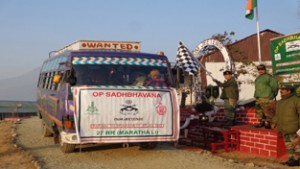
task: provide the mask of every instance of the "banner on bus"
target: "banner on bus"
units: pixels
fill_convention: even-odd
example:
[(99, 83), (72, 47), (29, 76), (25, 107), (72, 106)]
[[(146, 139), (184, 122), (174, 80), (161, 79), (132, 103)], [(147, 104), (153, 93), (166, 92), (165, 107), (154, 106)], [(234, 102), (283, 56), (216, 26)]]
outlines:
[(76, 87), (74, 90), (74, 97), (76, 100), (76, 104), (75, 104), (78, 122), (78, 129), (81, 141), (83, 142), (86, 140), (97, 142), (132, 142), (153, 141), (157, 140), (164, 141), (173, 141), (178, 139), (179, 135), (179, 112), (175, 90), (167, 89), (154, 89), (150, 90), (146, 88), (136, 88), (133, 90), (124, 88), (120, 89), (110, 88), (106, 86), (102, 86), (98, 87)]

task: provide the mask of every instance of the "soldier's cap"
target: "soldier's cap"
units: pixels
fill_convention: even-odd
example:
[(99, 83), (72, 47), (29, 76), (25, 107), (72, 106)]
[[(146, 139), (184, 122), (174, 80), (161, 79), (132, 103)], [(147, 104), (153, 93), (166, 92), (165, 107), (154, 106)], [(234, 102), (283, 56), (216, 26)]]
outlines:
[(263, 64), (261, 64), (257, 66), (257, 70), (266, 70), (266, 66)]
[(294, 91), (294, 86), (290, 85), (283, 85), (279, 88), (282, 90), (289, 90)]
[(232, 75), (233, 73), (231, 72), (233, 71), (227, 70), (223, 72), (223, 75)]

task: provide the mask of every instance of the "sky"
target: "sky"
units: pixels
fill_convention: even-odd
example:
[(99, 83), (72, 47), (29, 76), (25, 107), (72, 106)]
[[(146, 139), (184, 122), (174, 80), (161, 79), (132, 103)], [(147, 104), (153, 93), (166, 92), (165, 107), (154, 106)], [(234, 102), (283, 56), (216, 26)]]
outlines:
[[(48, 58), (49, 52), (59, 49), (77, 40), (105, 40), (128, 41), (137, 41), (141, 42), (141, 48), (142, 52), (151, 53), (156, 53), (163, 50), (171, 62), (175, 62), (179, 41), (183, 41), (190, 50), (194, 50), (199, 43), (215, 34), (234, 31), (236, 35), (231, 38), (234, 40), (239, 40), (256, 33), (256, 20), (250, 20), (245, 18), (246, 6), (247, 0), (188, 0), (184, 1), (180, 0), (25, 0), (0, 0), (0, 21), (1, 25), (0, 32), (0, 79), (16, 77), (29, 72), (41, 66), (44, 60)], [(258, 12), (260, 31), (268, 29), (284, 34), (288, 34), (300, 32), (300, 0), (258, 0)]]

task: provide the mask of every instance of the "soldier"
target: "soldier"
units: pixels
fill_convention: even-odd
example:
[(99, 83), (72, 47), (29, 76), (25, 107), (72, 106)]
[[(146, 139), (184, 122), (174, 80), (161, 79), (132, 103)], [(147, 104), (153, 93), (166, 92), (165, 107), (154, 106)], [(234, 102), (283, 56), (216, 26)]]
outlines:
[(300, 128), (300, 98), (297, 97), (294, 92), (294, 87), (290, 85), (283, 85), (280, 89), (281, 98), (282, 99), (277, 102), (276, 107), (276, 113), (273, 119), (273, 123), (274, 123), (272, 126), (274, 129), (276, 125), (278, 133), (282, 135), (284, 138), (285, 145), (289, 156), (289, 160), (283, 163), (282, 164), (290, 166), (299, 166), (300, 146), (299, 144), (300, 140), (299, 136)]
[(224, 83), (222, 83), (219, 81), (215, 79), (212, 80), (220, 87), (222, 87), (222, 92), (220, 98), (224, 100), (224, 105), (225, 117), (224, 117), (227, 122), (226, 121), (225, 126), (234, 126), (235, 124), (235, 110), (239, 96), (238, 86), (236, 81), (234, 77), (232, 76), (232, 72), (228, 70), (227, 70), (223, 72), (223, 74), (225, 79)]
[(259, 75), (255, 80), (255, 89), (254, 96), (256, 100), (255, 106), (256, 110), (256, 115), (258, 119), (260, 122), (259, 124), (254, 126), (254, 127), (259, 128), (266, 127), (264, 128), (270, 129), (271, 127), (271, 123), (273, 115), (272, 113), (267, 110), (269, 105), (277, 95), (278, 91), (278, 83), (276, 79), (271, 75), (267, 73), (265, 65), (261, 64), (257, 66), (258, 73)]

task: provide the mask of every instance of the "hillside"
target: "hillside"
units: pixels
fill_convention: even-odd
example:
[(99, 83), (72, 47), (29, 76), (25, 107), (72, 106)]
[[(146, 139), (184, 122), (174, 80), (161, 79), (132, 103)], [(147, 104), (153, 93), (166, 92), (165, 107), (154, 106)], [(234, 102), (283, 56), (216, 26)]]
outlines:
[(40, 68), (36, 68), (36, 69), (24, 74), (17, 77), (5, 79), (1, 79), (0, 82), (0, 100), (17, 101), (35, 101), (36, 90), (36, 86), (39, 74)]

